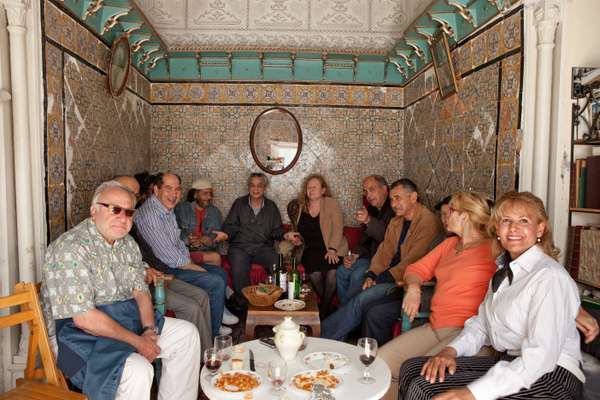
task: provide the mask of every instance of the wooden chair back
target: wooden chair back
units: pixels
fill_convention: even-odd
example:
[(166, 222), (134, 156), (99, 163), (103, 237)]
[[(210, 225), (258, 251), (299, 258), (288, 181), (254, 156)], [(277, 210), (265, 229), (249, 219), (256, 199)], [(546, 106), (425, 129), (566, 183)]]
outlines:
[[(27, 323), (30, 331), (28, 354), (26, 367), (24, 373), (25, 379), (17, 381), (17, 389), (0, 396), (0, 399), (9, 398), (31, 398), (29, 397), (11, 397), (24, 386), (33, 387), (40, 391), (46, 386), (50, 386), (45, 397), (39, 397), (49, 399), (51, 393), (63, 394), (63, 398), (75, 398), (86, 399), (86, 397), (69, 391), (64, 376), (57, 367), (54, 354), (51, 349), (38, 295), (39, 287), (32, 283), (19, 283), (15, 286), (14, 295), (0, 297), (0, 310), (18, 306), (20, 311), (0, 317), (0, 329)], [(35, 367), (38, 353), (41, 360), (41, 368)]]

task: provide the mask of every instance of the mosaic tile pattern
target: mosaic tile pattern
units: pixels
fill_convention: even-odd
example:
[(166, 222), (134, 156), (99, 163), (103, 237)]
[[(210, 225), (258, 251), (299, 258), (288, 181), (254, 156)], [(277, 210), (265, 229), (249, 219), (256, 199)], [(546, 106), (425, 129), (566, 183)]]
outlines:
[(470, 190), (494, 195), (496, 136), (497, 104), (499, 65), (495, 64), (460, 80), (458, 95), (440, 101), (437, 91), (419, 101), (405, 110), (405, 140), (404, 167), (405, 175), (415, 180), (421, 191), (425, 203), (432, 206), (441, 198), (458, 190)]
[[(336, 198), (340, 201), (347, 224), (353, 224), (353, 213), (360, 204), (362, 193), (361, 178), (372, 173), (382, 174), (391, 181), (401, 176), (403, 168), (403, 112), (398, 110), (337, 108), (329, 107), (288, 107), (298, 120), (303, 133), (303, 148), (299, 161), (288, 173), (270, 177), (268, 196), (276, 201), (285, 220), (287, 202), (296, 196), (300, 188), (303, 177), (315, 171), (324, 174)], [(249, 144), (250, 129), (254, 120), (267, 107), (257, 106), (154, 105), (152, 113), (151, 158), (153, 171), (170, 171), (178, 173), (182, 177), (184, 190), (188, 189), (195, 178), (204, 177), (211, 179), (215, 187), (216, 205), (226, 214), (234, 199), (245, 193), (247, 175), (258, 170), (250, 153)]]
[(47, 129), (46, 134), (47, 179), (48, 225), (50, 240), (56, 239), (65, 229), (65, 154), (64, 130), (63, 121), (63, 79), (62, 72), (63, 68), (62, 51), (47, 43), (45, 50), (47, 103), (46, 122)]
[(402, 107), (402, 88), (394, 87), (363, 86), (287, 84), (231, 83), (153, 83), (151, 90), (151, 102), (156, 103), (227, 104), (282, 104), (305, 105), (347, 105), (373, 107)]
[(146, 102), (128, 91), (118, 98), (110, 97), (104, 85), (106, 77), (65, 53), (64, 79), (65, 103), (65, 129), (67, 164), (67, 229), (78, 223), (89, 215), (89, 206), (93, 192), (99, 183), (118, 174), (131, 174), (150, 168), (149, 134), (150, 130), (150, 105)]

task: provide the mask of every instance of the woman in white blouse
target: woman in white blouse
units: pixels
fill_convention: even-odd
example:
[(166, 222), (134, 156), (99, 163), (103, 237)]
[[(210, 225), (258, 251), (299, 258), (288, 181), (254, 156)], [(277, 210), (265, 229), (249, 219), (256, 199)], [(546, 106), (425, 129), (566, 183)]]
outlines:
[[(497, 259), (498, 269), (491, 281), (489, 289), (477, 315), (467, 320), (461, 334), (437, 355), (429, 359), (419, 358), (409, 360), (402, 365), (400, 393), (405, 400), (433, 399), (437, 400), (548, 399), (579, 399), (584, 378), (581, 368), (580, 340), (575, 321), (580, 305), (577, 287), (562, 265), (557, 262), (558, 249), (554, 247), (546, 213), (542, 201), (529, 192), (509, 192), (499, 200), (492, 214), (494, 230), (506, 252)], [(484, 345), (490, 345), (499, 353), (498, 357), (474, 357)]]

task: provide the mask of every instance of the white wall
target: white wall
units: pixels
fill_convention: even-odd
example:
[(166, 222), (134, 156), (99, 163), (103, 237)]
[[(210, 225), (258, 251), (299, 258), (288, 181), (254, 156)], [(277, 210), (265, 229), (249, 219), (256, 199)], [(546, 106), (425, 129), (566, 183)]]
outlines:
[(562, 0), (561, 5), (561, 11), (562, 17), (558, 27), (555, 53), (551, 131), (551, 154), (552, 158), (549, 182), (549, 201), (548, 207), (557, 245), (561, 248), (563, 257), (566, 252), (568, 221), (570, 164), (571, 106), (572, 102), (570, 97), (571, 87), (571, 67), (578, 66), (600, 67), (600, 44), (598, 40), (600, 24), (600, 0)]

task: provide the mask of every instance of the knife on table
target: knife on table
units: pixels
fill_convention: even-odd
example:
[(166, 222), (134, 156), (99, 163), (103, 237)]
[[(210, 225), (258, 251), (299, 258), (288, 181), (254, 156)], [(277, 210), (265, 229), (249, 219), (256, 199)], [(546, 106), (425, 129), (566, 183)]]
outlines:
[(249, 366), (251, 371), (256, 371), (255, 364), (254, 354), (252, 350), (249, 350)]

